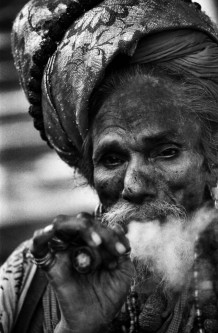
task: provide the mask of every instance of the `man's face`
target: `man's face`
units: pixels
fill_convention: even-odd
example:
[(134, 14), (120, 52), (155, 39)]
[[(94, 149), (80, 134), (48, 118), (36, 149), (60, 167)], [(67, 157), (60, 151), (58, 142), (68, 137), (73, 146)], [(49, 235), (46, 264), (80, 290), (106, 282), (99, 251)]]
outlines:
[[(147, 279), (142, 272), (153, 272), (152, 276), (164, 281), (167, 288), (181, 290), (187, 281), (188, 274), (193, 264), (194, 252), (194, 245), (197, 234), (192, 232), (192, 226), (197, 224), (191, 214), (204, 203), (205, 188), (210, 175), (205, 167), (204, 158), (200, 152), (200, 128), (194, 117), (186, 112), (190, 106), (186, 104), (183, 91), (167, 81), (136, 77), (122, 89), (117, 89), (105, 102), (99, 111), (93, 124), (92, 138), (93, 144), (94, 185), (103, 204), (108, 212), (103, 216), (103, 223), (112, 226), (117, 223), (121, 224), (126, 232), (130, 242), (131, 250), (131, 257), (135, 264), (137, 274), (137, 278), (142, 277), (141, 283)], [(185, 218), (181, 213), (185, 211)]]
[(193, 116), (186, 116), (184, 98), (178, 88), (168, 84), (164, 84), (153, 79), (145, 79), (136, 77), (123, 88), (118, 89), (104, 102), (95, 119), (93, 126), (92, 138), (93, 144), (94, 185), (104, 206), (108, 209), (120, 201), (124, 201), (139, 207), (150, 203), (161, 202), (182, 206), (189, 214), (203, 204), (207, 174), (203, 157), (199, 152), (200, 129)]

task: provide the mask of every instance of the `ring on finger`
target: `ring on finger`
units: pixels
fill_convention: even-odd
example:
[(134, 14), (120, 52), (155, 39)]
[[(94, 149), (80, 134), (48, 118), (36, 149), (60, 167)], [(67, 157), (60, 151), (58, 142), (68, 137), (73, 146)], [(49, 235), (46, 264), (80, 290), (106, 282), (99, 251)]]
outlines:
[(52, 252), (47, 252), (47, 253), (44, 257), (40, 258), (33, 257), (32, 259), (33, 263), (34, 263), (41, 269), (47, 270), (51, 268), (54, 264), (55, 262), (55, 258), (54, 254), (50, 253)]

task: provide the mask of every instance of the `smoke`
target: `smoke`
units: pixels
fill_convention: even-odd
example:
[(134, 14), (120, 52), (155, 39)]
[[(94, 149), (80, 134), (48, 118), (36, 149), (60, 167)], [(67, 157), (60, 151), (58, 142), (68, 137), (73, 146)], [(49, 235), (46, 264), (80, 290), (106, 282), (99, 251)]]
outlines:
[(148, 206), (146, 212), (146, 207), (138, 208), (129, 204), (120, 203), (113, 207), (104, 217), (104, 222), (111, 226), (117, 223), (127, 227), (127, 238), (129, 239), (131, 248), (131, 258), (136, 265), (136, 270), (138, 275), (142, 275), (147, 270), (154, 275), (155, 278), (163, 284), (164, 288), (169, 288), (177, 291), (182, 289), (190, 275), (194, 261), (194, 252), (196, 240), (201, 232), (205, 230), (215, 217), (215, 210), (207, 208), (202, 208), (193, 216), (188, 220), (184, 212), (180, 207), (163, 203), (155, 202), (157, 203)]

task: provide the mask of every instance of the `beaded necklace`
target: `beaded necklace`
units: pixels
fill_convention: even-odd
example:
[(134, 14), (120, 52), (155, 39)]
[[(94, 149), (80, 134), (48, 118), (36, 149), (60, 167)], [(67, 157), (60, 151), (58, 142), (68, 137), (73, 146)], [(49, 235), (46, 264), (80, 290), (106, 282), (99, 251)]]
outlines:
[(199, 272), (198, 270), (200, 254), (198, 247), (199, 241), (199, 237), (197, 237), (195, 243), (194, 263), (193, 277), (194, 283), (194, 295), (195, 315), (195, 319), (197, 326), (197, 332), (195, 333), (205, 333), (204, 326), (203, 328), (202, 314), (202, 310), (200, 306), (199, 297)]
[(132, 286), (131, 289), (129, 296), (127, 298), (127, 311), (129, 315), (130, 319), (130, 324), (129, 333), (138, 333), (139, 331), (139, 313), (138, 300), (138, 296), (135, 290), (134, 286)]
[(218, 277), (216, 272), (217, 264), (217, 252), (213, 251), (218, 247), (216, 236), (216, 232), (214, 232), (214, 225), (213, 225), (207, 229), (204, 234), (200, 235), (196, 240), (195, 245), (195, 253), (193, 275), (194, 295), (195, 317), (194, 325), (197, 329), (192, 330), (195, 333), (218, 333), (218, 305), (216, 291), (216, 282)]

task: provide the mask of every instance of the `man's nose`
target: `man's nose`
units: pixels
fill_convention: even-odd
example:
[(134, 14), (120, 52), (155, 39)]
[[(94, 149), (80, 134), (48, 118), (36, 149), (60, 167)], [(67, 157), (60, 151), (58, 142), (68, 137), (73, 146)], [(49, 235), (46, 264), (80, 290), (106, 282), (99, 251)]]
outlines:
[(140, 161), (136, 159), (135, 161), (131, 161), (128, 166), (126, 170), (124, 181), (124, 187), (122, 193), (122, 198), (128, 201), (133, 202), (139, 204), (143, 203), (145, 201), (150, 201), (156, 197), (156, 189), (154, 181), (153, 172), (153, 167), (144, 161)]

